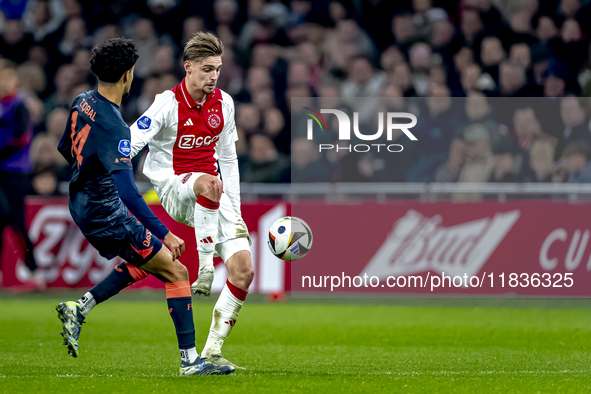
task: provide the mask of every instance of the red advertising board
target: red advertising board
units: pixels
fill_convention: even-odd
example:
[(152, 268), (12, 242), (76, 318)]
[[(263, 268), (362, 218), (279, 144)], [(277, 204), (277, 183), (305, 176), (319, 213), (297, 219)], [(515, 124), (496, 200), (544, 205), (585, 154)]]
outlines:
[[(591, 225), (587, 219), (591, 214), (591, 204), (575, 204), (547, 201), (522, 201), (518, 202), (446, 203), (394, 202), (383, 204), (364, 202), (348, 204), (300, 203), (293, 205), (274, 202), (244, 203), (242, 211), (253, 241), (251, 249), (256, 276), (250, 291), (265, 293), (293, 290), (295, 295), (301, 292), (360, 292), (381, 294), (484, 295), (515, 294), (529, 296), (591, 296), (591, 290), (588, 284), (591, 279)], [(72, 221), (64, 199), (29, 199), (27, 209), (29, 233), (36, 246), (36, 258), (51, 287), (91, 287), (103, 278), (118, 261), (105, 261), (87, 242)], [(310, 225), (314, 235), (313, 247), (306, 257), (290, 265), (275, 258), (267, 248), (267, 230), (275, 220), (287, 214), (290, 208), (292, 215), (300, 217)], [(3, 287), (19, 286), (26, 277), (19, 245), (7, 231), (2, 256)], [(180, 260), (189, 268), (192, 281), (196, 278), (198, 263), (193, 229), (173, 221), (158, 204), (151, 207), (172, 231), (187, 242), (187, 250)], [(225, 280), (223, 264), (217, 259), (214, 289), (220, 290)], [(133, 286), (163, 287), (158, 281), (150, 277)]]
[[(90, 288), (104, 278), (121, 260), (117, 258), (110, 260), (105, 259), (89, 244), (73, 221), (68, 209), (67, 199), (59, 198), (51, 199), (29, 198), (27, 202), (26, 218), (29, 235), (35, 246), (35, 255), (39, 266), (46, 278), (49, 288), (62, 288), (66, 287)], [(256, 276), (250, 291), (269, 293), (284, 291), (286, 281), (290, 277), (285, 275), (285, 263), (274, 257), (268, 250), (266, 243), (266, 236), (259, 237), (259, 228), (263, 229), (263, 235), (275, 220), (287, 214), (287, 205), (275, 202), (252, 204), (243, 204), (243, 217), (250, 231), (252, 242), (251, 250)], [(5, 231), (1, 260), (3, 287), (20, 286), (28, 277), (28, 271), (24, 266), (22, 258), (22, 247), (11, 231)], [(180, 259), (189, 269), (191, 281), (197, 279), (198, 263), (194, 230), (190, 227), (175, 222), (158, 203), (150, 207), (169, 229), (186, 242), (186, 250)], [(213, 289), (220, 291), (225, 281), (226, 275), (221, 259), (216, 259), (216, 273)], [(163, 288), (162, 283), (150, 275), (133, 287)]]
[(303, 203), (291, 206), (292, 215), (302, 217), (310, 226), (314, 235), (314, 247), (305, 258), (292, 265), (291, 291), (363, 292), (449, 295), (453, 294), (480, 295), (516, 294), (530, 296), (591, 296), (591, 245), (589, 241), (591, 234), (591, 204), (573, 204), (548, 201), (522, 201), (516, 202), (446, 203), (395, 202), (384, 204), (321, 205)]

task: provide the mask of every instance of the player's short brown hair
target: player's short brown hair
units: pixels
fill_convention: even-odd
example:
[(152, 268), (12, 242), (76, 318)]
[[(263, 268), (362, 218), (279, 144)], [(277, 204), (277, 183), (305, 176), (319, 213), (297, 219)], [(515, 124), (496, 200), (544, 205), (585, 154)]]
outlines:
[(198, 32), (186, 43), (183, 54), (183, 61), (196, 61), (200, 62), (206, 58), (212, 56), (222, 56), (224, 49), (222, 41), (212, 33), (206, 32)]

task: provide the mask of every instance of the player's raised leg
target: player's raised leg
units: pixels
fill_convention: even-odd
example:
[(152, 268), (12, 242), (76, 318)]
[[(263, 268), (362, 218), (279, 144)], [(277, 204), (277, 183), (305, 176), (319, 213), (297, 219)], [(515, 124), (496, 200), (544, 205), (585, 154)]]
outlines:
[(233, 244), (233, 247), (241, 250), (233, 254), (227, 259), (226, 264), (228, 275), (228, 279), (214, 307), (212, 321), (207, 341), (203, 350), (202, 355), (217, 364), (231, 366), (235, 368), (245, 369), (237, 366), (222, 356), (222, 347), (224, 342), (228, 337), (238, 318), (238, 315), (243, 305), (247, 295), (248, 290), (254, 278), (254, 273), (248, 248), (248, 240), (245, 238), (236, 238), (225, 242), (222, 247), (228, 247), (228, 244)]
[(214, 274), (213, 258), (218, 238), (219, 210), (220, 201), (223, 187), (222, 182), (215, 176), (205, 174), (198, 177), (193, 186), (193, 190), (196, 200), (194, 215), (194, 223), (199, 259), (199, 268), (198, 279), (193, 283), (192, 288), (193, 294), (203, 295), (207, 297), (210, 295)]

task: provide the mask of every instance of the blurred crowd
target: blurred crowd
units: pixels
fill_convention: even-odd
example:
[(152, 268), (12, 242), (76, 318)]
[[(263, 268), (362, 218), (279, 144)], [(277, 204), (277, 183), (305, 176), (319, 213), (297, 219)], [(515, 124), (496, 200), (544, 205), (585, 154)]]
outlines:
[[(55, 148), (64, 128), (73, 98), (96, 85), (88, 63), (91, 47), (106, 38), (123, 36), (134, 39), (140, 54), (130, 97), (122, 106), (123, 117), (130, 125), (152, 104), (155, 95), (178, 84), (184, 76), (181, 59), (183, 45), (196, 31), (213, 31), (224, 43), (223, 69), (217, 85), (235, 99), (240, 171), (242, 182), (329, 182), (333, 181), (462, 182), (587, 182), (591, 180), (590, 100), (583, 99), (591, 93), (591, 0), (349, 0), (341, 1), (319, 0), (216, 0), (212, 1), (158, 0), (87, 1), (81, 0), (0, 0), (0, 61), (15, 63), (18, 95), (26, 107), (32, 137), (23, 143), (29, 153), (32, 195), (57, 195), (59, 183), (69, 181), (69, 170)], [(384, 98), (379, 105), (420, 114), (416, 132), (419, 143), (405, 143), (403, 153), (376, 154), (318, 153), (316, 143), (292, 131), (290, 102), (293, 97), (317, 97), (351, 113), (357, 104), (352, 98)], [(135, 168), (141, 168), (145, 153), (134, 158)], [(375, 119), (364, 120), (375, 131)], [(335, 133), (323, 137), (334, 143)], [(135, 179), (144, 180), (139, 169)]]

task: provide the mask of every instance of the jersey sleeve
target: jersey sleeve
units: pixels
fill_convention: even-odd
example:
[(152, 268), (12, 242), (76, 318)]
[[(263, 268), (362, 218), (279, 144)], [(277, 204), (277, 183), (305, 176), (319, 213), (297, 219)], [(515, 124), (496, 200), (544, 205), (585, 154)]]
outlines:
[(71, 138), (72, 136), (72, 123), (73, 113), (77, 111), (76, 106), (80, 102), (80, 98), (78, 96), (74, 101), (74, 102), (70, 111), (64, 132), (58, 144), (58, 150), (71, 166), (75, 161), (72, 155), (72, 144), (73, 142)]
[(233, 207), (237, 212), (241, 212), (240, 204), (240, 183), (238, 163), (235, 145), (238, 138), (235, 122), (234, 107), (233, 101), (229, 95), (223, 99), (227, 102), (224, 111), (224, 127), (220, 136), (220, 141), (218, 147), (218, 156), (220, 171), (222, 178), (224, 191), (226, 192), (231, 202)]
[(168, 124), (171, 112), (175, 109), (172, 100), (174, 100), (174, 93), (168, 91), (157, 95), (153, 103), (143, 114), (139, 119), (130, 126), (131, 134), (131, 159), (146, 146), (160, 131), (164, 127)]
[(129, 128), (125, 127), (122, 125), (117, 125), (108, 131), (101, 141), (97, 151), (97, 156), (109, 174), (119, 170), (120, 170), (133, 168), (130, 157), (131, 151), (130, 133)]
[[(222, 150), (227, 149), (233, 147), (238, 139), (236, 128), (235, 117), (235, 108), (234, 103), (232, 99), (229, 95), (224, 96), (224, 101), (225, 101), (223, 110), (224, 112), (224, 126), (220, 135), (220, 141), (219, 145)], [(221, 158), (221, 151), (220, 156)]]
[(116, 171), (111, 174), (116, 186), (121, 199), (128, 208), (141, 223), (160, 239), (162, 239), (167, 235), (169, 231), (157, 217), (153, 213), (144, 200), (138, 190), (133, 178), (133, 171), (129, 169), (127, 170)]

